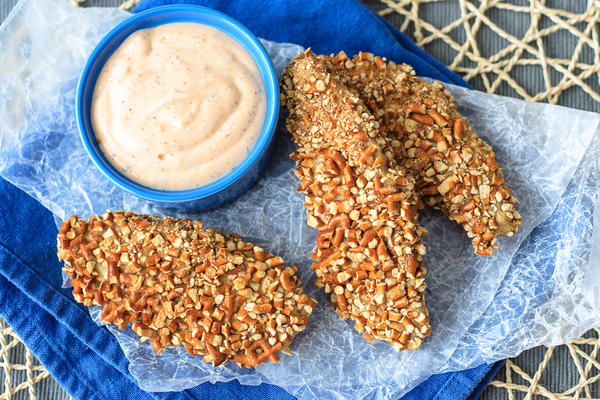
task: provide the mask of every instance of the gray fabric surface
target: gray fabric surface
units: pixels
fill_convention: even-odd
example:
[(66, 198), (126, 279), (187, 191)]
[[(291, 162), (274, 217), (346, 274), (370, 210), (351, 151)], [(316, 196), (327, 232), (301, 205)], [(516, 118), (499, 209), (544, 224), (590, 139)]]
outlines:
[[(566, 347), (556, 351), (540, 381), (545, 387), (554, 392), (561, 392), (573, 386), (579, 379), (579, 375)], [(422, 6), (423, 17), (440, 27), (446, 21), (454, 20), (458, 11), (454, 1), (443, 4), (433, 4)], [(560, 104), (567, 106), (596, 112), (600, 111), (600, 104), (588, 96), (582, 96), (578, 88), (571, 88), (560, 99)], [(548, 53), (558, 57), (569, 57), (570, 51), (576, 43), (576, 38), (564, 32), (560, 32), (545, 43)], [(530, 375), (534, 374), (545, 353), (545, 348), (540, 347), (525, 352), (518, 356), (514, 362)], [(67, 395), (53, 379), (45, 379), (36, 385), (37, 399), (66, 399)], [(517, 72), (521, 81), (527, 81), (526, 89), (536, 90), (544, 87), (541, 73), (532, 68), (523, 68)], [(494, 21), (503, 21), (512, 24), (512, 32), (516, 35), (522, 34), (528, 25), (525, 15), (520, 15), (518, 19), (511, 15), (500, 15), (489, 15)], [(446, 64), (450, 63), (455, 52), (437, 41), (425, 47), (427, 51)], [(507, 391), (489, 386), (479, 399), (488, 400), (501, 400), (508, 399)], [(553, 2), (554, 6), (580, 12), (585, 5), (584, 1), (561, 0)], [(502, 46), (500, 41), (488, 32), (483, 31), (480, 38), (492, 53)], [(17, 0), (0, 0), (0, 21), (6, 17)], [(10, 358), (16, 363), (24, 362), (24, 352), (21, 344), (10, 350)], [(88, 0), (82, 5), (105, 6), (112, 6), (120, 4), (121, 0)], [(497, 93), (509, 96), (518, 97), (513, 89), (503, 84)], [(595, 398), (600, 396), (600, 380), (591, 386), (591, 395)], [(392, 24), (399, 26), (402, 22), (402, 16), (394, 14), (387, 17)], [(382, 9), (381, 4), (376, 0), (367, 0), (366, 4), (375, 10)], [(17, 382), (23, 382), (25, 372), (15, 372), (13, 379)], [(457, 29), (452, 32), (456, 40), (463, 40), (461, 29)], [(14, 399), (19, 400), (28, 398), (27, 391), (21, 391)], [(515, 377), (514, 384), (529, 385), (526, 381)], [(478, 89), (483, 89), (482, 82), (474, 81), (473, 86)], [(504, 380), (504, 374), (502, 370), (496, 379)], [(526, 0), (516, 0), (515, 4), (527, 4)], [(551, 74), (552, 81), (560, 79), (557, 74)], [(521, 393), (516, 393), (515, 400), (525, 396)], [(5, 379), (0, 370), (0, 383)], [(534, 400), (541, 397), (533, 396)], [(407, 33), (412, 34), (410, 28)]]

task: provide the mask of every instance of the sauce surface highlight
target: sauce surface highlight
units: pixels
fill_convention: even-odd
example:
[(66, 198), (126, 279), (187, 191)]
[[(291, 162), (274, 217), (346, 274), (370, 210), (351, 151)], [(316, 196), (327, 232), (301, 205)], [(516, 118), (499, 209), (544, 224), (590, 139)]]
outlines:
[(99, 75), (93, 95), (91, 115), (92, 123), (99, 146), (112, 165), (131, 179), (146, 186), (164, 190), (185, 190), (205, 185), (225, 175), (242, 162), (255, 144), (262, 129), (266, 112), (266, 95), (257, 65), (247, 50), (226, 34), (209, 26), (193, 23), (171, 23), (137, 31), (130, 35), (110, 57)]

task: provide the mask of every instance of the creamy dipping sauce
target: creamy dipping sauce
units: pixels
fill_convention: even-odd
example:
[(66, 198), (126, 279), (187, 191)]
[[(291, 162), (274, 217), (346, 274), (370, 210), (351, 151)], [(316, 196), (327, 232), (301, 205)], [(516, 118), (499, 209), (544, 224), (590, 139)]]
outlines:
[(137, 31), (130, 35), (109, 58), (98, 77), (93, 96), (91, 114), (92, 124), (99, 146), (112, 165), (131, 179), (146, 186), (166, 190), (185, 190), (205, 185), (225, 175), (242, 162), (256, 142), (263, 126), (266, 112), (266, 95), (257, 65), (247, 50), (226, 34), (212, 27), (195, 23), (169, 23), (152, 28)]

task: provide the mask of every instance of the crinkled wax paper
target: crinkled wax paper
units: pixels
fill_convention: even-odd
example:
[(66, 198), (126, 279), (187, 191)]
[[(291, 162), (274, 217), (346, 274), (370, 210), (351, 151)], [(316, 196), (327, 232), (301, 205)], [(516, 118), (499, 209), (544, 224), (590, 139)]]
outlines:
[[(145, 391), (176, 391), (204, 383), (237, 379), (244, 384), (275, 383), (300, 398), (388, 398), (400, 395), (436, 372), (464, 369), (513, 355), (539, 344), (557, 344), (567, 341), (600, 324), (600, 249), (597, 198), (600, 188), (600, 139), (598, 133), (599, 115), (545, 104), (537, 104), (451, 87), (464, 114), (496, 151), (509, 183), (520, 202), (523, 225), (516, 236), (499, 240), (501, 247), (493, 257), (476, 257), (464, 232), (438, 212), (425, 211), (421, 220), (431, 233), (427, 238), (428, 298), (433, 334), (419, 351), (396, 353), (385, 343), (369, 344), (336, 315), (323, 292), (314, 286), (309, 257), (314, 245), (315, 231), (306, 225), (301, 195), (294, 191), (298, 184), (292, 172), (293, 163), (288, 157), (293, 147), (281, 122), (278, 130), (274, 155), (266, 174), (250, 191), (234, 203), (211, 212), (185, 216), (204, 220), (207, 226), (237, 232), (299, 266), (305, 290), (320, 301), (307, 328), (292, 344), (293, 356), (283, 356), (279, 363), (262, 365), (251, 371), (230, 365), (213, 368), (179, 349), (170, 349), (158, 357), (147, 343), (140, 343), (130, 330), (121, 332), (110, 326), (130, 362), (130, 371)], [(74, 94), (78, 76), (88, 54), (103, 34), (128, 14), (114, 9), (76, 9), (64, 1), (22, 0), (0, 31), (0, 174), (31, 195), (61, 219), (75, 213), (85, 217), (111, 208), (158, 214), (164, 211), (115, 187), (94, 167), (80, 143), (74, 117)], [(279, 71), (301, 49), (295, 45), (266, 43)]]

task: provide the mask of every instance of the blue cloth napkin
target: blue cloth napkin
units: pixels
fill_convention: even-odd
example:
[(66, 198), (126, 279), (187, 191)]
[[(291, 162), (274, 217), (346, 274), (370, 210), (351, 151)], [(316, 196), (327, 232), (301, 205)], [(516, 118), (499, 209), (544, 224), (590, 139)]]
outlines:
[[(56, 379), (76, 399), (287, 399), (292, 397), (282, 389), (272, 385), (244, 386), (235, 381), (215, 384), (206, 383), (180, 393), (150, 393), (140, 390), (128, 370), (128, 362), (114, 337), (107, 330), (96, 325), (84, 307), (74, 301), (69, 290), (61, 288), (61, 266), (56, 257), (56, 230), (51, 213), (16, 187), (0, 178), (0, 316), (8, 322)], [(190, 0), (186, 1), (144, 0), (134, 11), (139, 11), (156, 6), (174, 3), (187, 3), (203, 5), (225, 12), (248, 26), (256, 35), (273, 41), (298, 43), (320, 53), (336, 52), (343, 49), (350, 55), (360, 51), (369, 51), (398, 62), (411, 63), (419, 75), (463, 86), (468, 86), (463, 80), (419, 48), (401, 33), (368, 9), (353, 0), (339, 0), (325, 8), (320, 0), (289, 1), (283, 0), (259, 1), (246, 1)], [(477, 398), (503, 362), (499, 362), (465, 371), (433, 376), (405, 396), (404, 399), (456, 399)]]

